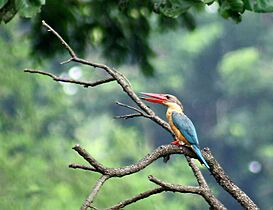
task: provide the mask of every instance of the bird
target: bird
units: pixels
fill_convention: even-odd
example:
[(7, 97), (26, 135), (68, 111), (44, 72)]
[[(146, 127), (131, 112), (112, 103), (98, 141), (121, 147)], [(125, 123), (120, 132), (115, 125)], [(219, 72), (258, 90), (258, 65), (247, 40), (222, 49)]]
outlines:
[(175, 135), (175, 141), (171, 142), (171, 144), (179, 146), (180, 144), (181, 146), (181, 141), (186, 145), (188, 146), (194, 151), (198, 158), (201, 163), (205, 165), (208, 170), (210, 170), (210, 168), (208, 164), (204, 158), (201, 152), (199, 147), (199, 143), (195, 127), (191, 120), (188, 118), (184, 112), (184, 109), (182, 104), (175, 96), (168, 94), (146, 93), (142, 92), (141, 94), (142, 94), (149, 97), (150, 98), (145, 97), (141, 97), (142, 99), (147, 101), (149, 102), (161, 104), (167, 106), (166, 117), (171, 128), (171, 129)]

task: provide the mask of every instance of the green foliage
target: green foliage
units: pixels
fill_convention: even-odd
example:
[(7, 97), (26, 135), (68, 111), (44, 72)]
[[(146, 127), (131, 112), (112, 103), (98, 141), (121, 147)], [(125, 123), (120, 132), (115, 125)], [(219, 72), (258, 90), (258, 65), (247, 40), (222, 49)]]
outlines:
[(45, 0), (20, 0), (18, 4), (19, 4), (19, 12), (20, 16), (28, 18), (30, 18), (36, 15), (37, 13), (41, 12), (41, 7), (45, 4)]
[(240, 22), (242, 18), (241, 15), (247, 10), (255, 12), (273, 12), (273, 5), (272, 1), (268, 0), (257, 1), (247, 0), (203, 0), (205, 1), (197, 0), (159, 0), (155, 5), (155, 11), (166, 16), (174, 18), (184, 13), (188, 12), (189, 9), (193, 7), (201, 7), (206, 5), (210, 5), (216, 2), (219, 6), (218, 10), (220, 15), (225, 18), (232, 18), (235, 22)]
[(90, 44), (94, 47), (101, 46), (103, 55), (116, 64), (129, 63), (138, 64), (146, 75), (151, 75), (153, 72), (153, 68), (150, 63), (149, 58), (153, 56), (153, 52), (147, 42), (150, 31), (150, 24), (147, 17), (151, 16), (151, 11), (148, 10), (150, 3), (142, 1), (133, 1), (117, 4), (117, 1), (89, 1), (84, 4), (76, 1), (72, 1), (66, 2), (62, 1), (48, 0), (42, 11), (35, 20), (32, 31), (33, 47), (36, 56), (40, 54), (47, 56), (52, 55), (56, 52), (61, 52), (64, 50), (57, 39), (47, 32), (40, 30), (41, 20), (45, 20), (54, 28), (58, 28), (58, 32), (63, 36), (66, 41), (71, 44), (74, 50), (81, 54), (85, 53)]
[[(106, 58), (112, 62), (115, 66), (123, 64), (137, 64), (146, 76), (150, 76), (154, 74), (154, 66), (150, 63), (155, 54), (148, 42), (152, 29), (156, 28), (162, 31), (165, 31), (183, 26), (190, 30), (194, 30), (196, 26), (196, 17), (202, 14), (205, 8), (213, 4), (218, 7), (219, 14), (226, 18), (231, 18), (238, 22), (243, 18), (241, 17), (245, 10), (249, 10), (255, 12), (273, 12), (273, 7), (272, 2), (268, 0), (257, 1), (245, 0), (155, 0), (148, 1), (128, 0), (121, 0), (119, 1), (111, 0), (78, 1), (74, 0), (67, 1), (43, 0), (0, 0), (0, 23), (3, 21), (8, 23), (18, 12), (21, 17), (27, 18), (31, 18), (31, 27), (32, 53), (38, 61), (47, 58), (51, 58), (57, 54), (64, 52), (64, 48), (59, 44), (58, 40), (44, 30), (40, 30), (42, 20), (46, 21), (62, 35), (79, 55), (84, 56), (91, 45), (92, 48), (99, 48), (100, 53)], [(153, 15), (157, 12), (157, 16)]]
[(155, 9), (154, 7), (155, 12), (157, 12), (171, 18), (176, 18), (184, 13), (185, 13), (192, 7), (197, 5), (198, 4), (202, 3), (202, 1), (197, 0), (168, 0), (166, 1), (160, 1), (154, 5)]
[[(223, 82), (223, 88), (229, 93), (233, 95), (242, 94), (248, 94), (251, 92), (255, 91), (256, 94), (258, 90), (257, 86), (259, 82), (259, 70), (256, 70), (259, 59), (259, 53), (257, 49), (253, 48), (245, 48), (241, 49), (227, 53), (223, 58), (219, 68), (220, 68), (220, 74), (222, 78)], [(230, 86), (231, 82), (234, 85)]]
[(261, 13), (268, 12), (272, 12), (273, 10), (273, 2), (270, 0), (250, 1), (252, 0), (244, 0), (245, 6), (246, 9), (251, 11), (258, 12), (263, 12)]
[(20, 16), (23, 17), (30, 18), (32, 17), (41, 11), (41, 7), (45, 4), (45, 0), (1, 0), (0, 3), (0, 24), (3, 20), (5, 23), (9, 22), (19, 11)]

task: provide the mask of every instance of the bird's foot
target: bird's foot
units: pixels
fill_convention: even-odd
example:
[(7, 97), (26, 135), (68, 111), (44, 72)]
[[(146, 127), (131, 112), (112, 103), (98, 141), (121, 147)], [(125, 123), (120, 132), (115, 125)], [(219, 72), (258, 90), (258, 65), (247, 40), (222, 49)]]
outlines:
[(174, 145), (179, 146), (181, 145), (179, 140), (174, 140), (176, 141), (172, 141), (170, 144)]

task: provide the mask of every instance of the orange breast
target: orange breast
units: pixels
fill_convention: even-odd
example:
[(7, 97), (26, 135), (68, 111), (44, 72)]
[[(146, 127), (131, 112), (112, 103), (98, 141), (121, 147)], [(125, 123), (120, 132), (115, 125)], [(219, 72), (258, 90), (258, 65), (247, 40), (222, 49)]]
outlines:
[(179, 141), (183, 141), (186, 144), (190, 145), (189, 143), (184, 136), (180, 131), (174, 124), (172, 120), (172, 113), (171, 109), (170, 111), (168, 110), (166, 114), (167, 119), (170, 126), (176, 137)]

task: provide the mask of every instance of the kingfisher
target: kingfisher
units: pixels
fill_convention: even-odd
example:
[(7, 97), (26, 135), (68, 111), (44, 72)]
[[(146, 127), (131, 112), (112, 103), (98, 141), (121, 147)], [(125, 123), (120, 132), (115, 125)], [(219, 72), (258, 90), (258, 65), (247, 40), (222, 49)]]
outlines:
[(210, 168), (203, 156), (201, 152), (199, 147), (199, 143), (195, 127), (191, 120), (185, 115), (183, 106), (181, 102), (174, 96), (169, 94), (146, 93), (141, 93), (144, 95), (150, 97), (148, 98), (143, 97), (141, 98), (149, 102), (161, 104), (167, 106), (167, 108), (166, 117), (171, 128), (175, 135), (175, 141), (171, 142), (171, 144), (179, 146), (182, 141), (185, 145), (190, 147), (196, 154), (201, 164), (204, 164), (210, 171)]

